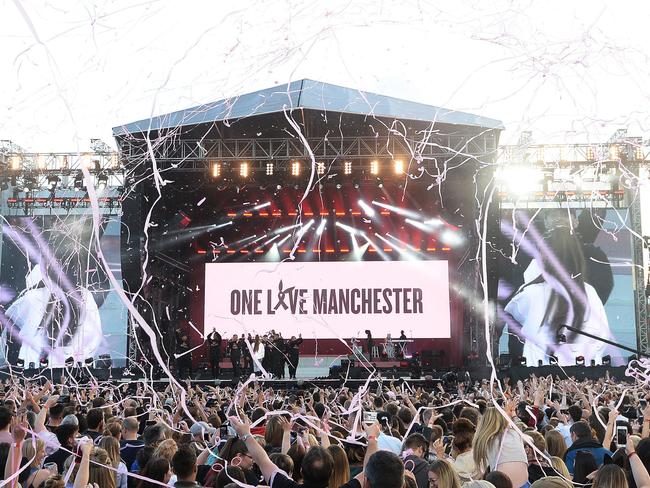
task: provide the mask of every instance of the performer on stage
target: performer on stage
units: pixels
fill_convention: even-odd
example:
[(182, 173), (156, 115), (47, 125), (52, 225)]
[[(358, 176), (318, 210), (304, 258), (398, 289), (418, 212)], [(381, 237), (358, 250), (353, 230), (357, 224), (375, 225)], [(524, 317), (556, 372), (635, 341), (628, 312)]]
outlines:
[(282, 337), (281, 333), (277, 333), (273, 342), (273, 345), (275, 350), (274, 359), (274, 373), (276, 377), (280, 379), (284, 379), (285, 375), (285, 364), (286, 360), (285, 353), (285, 342)]
[(387, 358), (394, 359), (395, 355), (395, 349), (391, 334), (387, 334), (387, 335), (384, 348)]
[(301, 333), (298, 338), (294, 336), (291, 337), (287, 344), (287, 352), (288, 362), (289, 376), (292, 380), (296, 378), (296, 372), (298, 367), (299, 357), (299, 352), (300, 346), (303, 341)]
[(241, 351), (239, 339), (237, 334), (234, 334), (228, 343), (227, 350), (227, 354), (231, 360), (233, 372), (233, 378), (236, 379), (240, 377), (241, 373), (240, 367)]
[(222, 337), (216, 330), (214, 326), (212, 331), (207, 337), (208, 342), (209, 346), (209, 357), (213, 378), (218, 378), (220, 374), (221, 346), (222, 341)]
[(374, 342), (372, 336), (371, 331), (367, 329), (365, 332), (367, 336), (366, 343), (368, 359), (371, 360), (372, 358), (372, 351), (374, 344)]
[(257, 363), (262, 364), (264, 360), (265, 354), (265, 347), (259, 335), (256, 335), (254, 340), (253, 347), (253, 357), (257, 362), (254, 361), (253, 364), (254, 371), (256, 374), (261, 371)]
[(401, 329), (400, 333), (399, 340), (407, 340), (407, 338), (403, 329), (402, 331)]
[(187, 378), (192, 378), (193, 373), (192, 368), (191, 353), (187, 352), (191, 350), (189, 338), (186, 332), (179, 328), (177, 328), (175, 332), (176, 336), (177, 364), (177, 370), (179, 378), (183, 378), (186, 370), (188, 374)]
[[(252, 370), (252, 359), (251, 352), (246, 342), (244, 335), (241, 336), (240, 343), (240, 347), (242, 359), (242, 369), (244, 374), (248, 375)], [(248, 343), (252, 345), (253, 339), (249, 332), (247, 339), (248, 339)]]

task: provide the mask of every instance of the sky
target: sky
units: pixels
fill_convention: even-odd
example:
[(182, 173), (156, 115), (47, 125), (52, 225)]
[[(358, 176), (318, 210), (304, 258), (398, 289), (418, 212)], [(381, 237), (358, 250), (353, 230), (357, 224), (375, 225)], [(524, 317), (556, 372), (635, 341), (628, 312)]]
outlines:
[(637, 1), (415, 1), (309, 1), (289, 0), (261, 1), (96, 1), (67, 0), (63, 2), (0, 0), (0, 61), (4, 67), (0, 82), (0, 139), (8, 139), (31, 151), (88, 151), (90, 138), (100, 138), (114, 146), (110, 130), (113, 126), (303, 78), (309, 78), (500, 119), (506, 124), (502, 142), (515, 142), (522, 131), (532, 131), (534, 142), (604, 142), (617, 128), (627, 128), (629, 134), (647, 137), (650, 118), (647, 108), (650, 94), (650, 45), (646, 31), (650, 14), (650, 3)]

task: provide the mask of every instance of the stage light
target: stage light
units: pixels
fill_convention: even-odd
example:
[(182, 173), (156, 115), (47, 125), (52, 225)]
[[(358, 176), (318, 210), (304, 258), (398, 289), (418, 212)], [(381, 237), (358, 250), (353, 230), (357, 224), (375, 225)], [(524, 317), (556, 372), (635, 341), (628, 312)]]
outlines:
[(225, 223), (218, 224), (214, 224), (212, 225), (210, 230), (212, 230), (228, 226), (233, 224), (234, 223), (232, 220)]
[(358, 180), (355, 179), (353, 183), (353, 187), (356, 189), (359, 189), (360, 188), (360, 184)]
[(610, 366), (611, 364), (611, 356), (609, 355), (607, 355), (602, 357), (602, 365), (605, 366)]
[(372, 200), (372, 204), (380, 207), (400, 215), (414, 219), (420, 219), (421, 215), (417, 212), (387, 204), (377, 201)]
[(527, 360), (525, 357), (521, 356), (519, 356), (516, 360), (516, 364), (522, 366), (526, 366), (527, 364)]
[(280, 234), (300, 226), (302, 225), (299, 223), (297, 223), (292, 225), (282, 227), (275, 230), (274, 233), (276, 234)]
[(584, 356), (577, 356), (575, 359), (575, 364), (578, 366), (584, 366), (585, 364), (585, 360)]
[(501, 182), (501, 186), (507, 188), (508, 191), (518, 195), (524, 195), (540, 188), (544, 176), (541, 170), (534, 168), (520, 165), (518, 166), (511, 166), (499, 168), (496, 173), (496, 179)]
[(339, 183), (338, 184), (337, 182), (336, 187), (339, 191), (342, 187), (343, 186)]
[(447, 230), (442, 233), (440, 237), (442, 242), (450, 246), (455, 246), (460, 245), (463, 241), (462, 236), (457, 232)]
[(291, 163), (291, 175), (294, 176), (299, 176), (300, 174), (300, 163), (299, 161), (295, 161)]
[(253, 207), (253, 210), (258, 210), (262, 209), (271, 205), (271, 202), (265, 202), (265, 203), (257, 205), (258, 206)]
[(596, 159), (594, 147), (588, 147), (586, 150), (586, 157), (587, 161), (593, 161)]
[(362, 200), (358, 200), (359, 205), (367, 216), (372, 217), (376, 216), (376, 211)]
[(241, 177), (246, 178), (249, 176), (249, 163), (247, 162), (241, 162), (240, 164), (239, 173)]
[(374, 175), (377, 175), (379, 172), (379, 163), (377, 160), (373, 160), (370, 164), (370, 173)]
[(394, 170), (395, 174), (400, 175), (404, 173), (404, 161), (399, 159), (398, 160), (394, 160), (393, 164), (394, 166)]
[(269, 176), (273, 175), (274, 173), (274, 164), (272, 163), (267, 163), (266, 166), (266, 175)]
[(316, 165), (317, 173), (318, 175), (322, 175), (325, 174), (326, 168), (325, 163), (321, 162), (318, 162)]
[(220, 178), (221, 176), (221, 163), (219, 162), (213, 162), (211, 168), (212, 172), (211, 173), (213, 178)]
[(39, 170), (43, 170), (46, 169), (47, 165), (47, 156), (41, 154), (37, 156), (37, 167)]
[(273, 245), (278, 247), (285, 243), (291, 236), (291, 234), (287, 234), (287, 235), (275, 244)]
[(325, 219), (321, 219), (321, 221), (319, 225), (316, 230), (316, 234), (317, 236), (321, 236), (323, 233), (326, 227), (327, 220)]
[(352, 163), (349, 161), (345, 161), (344, 164), (344, 174), (347, 175), (351, 174), (352, 172)]
[(20, 170), (22, 165), (22, 161), (20, 156), (15, 155), (10, 158), (11, 163), (10, 168), (11, 166), (11, 169), (16, 171)]
[(549, 358), (549, 364), (552, 365), (557, 365), (558, 363), (558, 359), (556, 356), (552, 355), (550, 355)]
[(353, 235), (358, 234), (360, 234), (361, 233), (352, 227), (338, 221), (334, 224), (337, 226), (345, 230), (351, 234)]
[(117, 153), (112, 153), (110, 156), (110, 164), (112, 169), (119, 169), (120, 165), (119, 154)]
[(645, 159), (645, 157), (643, 149), (641, 146), (635, 148), (635, 160), (640, 161), (646, 160)]

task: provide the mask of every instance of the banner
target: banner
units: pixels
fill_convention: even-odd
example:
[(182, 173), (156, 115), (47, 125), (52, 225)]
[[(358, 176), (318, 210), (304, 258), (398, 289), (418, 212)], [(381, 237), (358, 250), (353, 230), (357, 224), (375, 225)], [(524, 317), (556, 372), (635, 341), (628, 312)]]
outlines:
[(448, 265), (446, 261), (368, 261), (364, 262), (207, 263), (205, 270), (205, 330), (210, 332), (214, 326), (225, 338), (233, 334), (252, 333), (263, 334), (272, 329), (286, 337), (302, 335), (306, 338), (358, 337), (368, 328), (374, 337), (399, 336), (402, 330), (410, 338), (450, 338), (450, 326)]

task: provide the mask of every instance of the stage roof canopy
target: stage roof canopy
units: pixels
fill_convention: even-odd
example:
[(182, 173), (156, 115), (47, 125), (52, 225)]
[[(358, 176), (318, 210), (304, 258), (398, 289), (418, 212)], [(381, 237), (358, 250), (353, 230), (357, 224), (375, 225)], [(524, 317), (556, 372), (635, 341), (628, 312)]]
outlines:
[(242, 118), (281, 112), (285, 110), (298, 109), (354, 114), (377, 117), (429, 122), (433, 120), (437, 123), (500, 130), (504, 128), (501, 121), (472, 114), (376, 94), (307, 79), (304, 79), (250, 93), (130, 123), (113, 128), (113, 135), (117, 137), (127, 134), (228, 121), (232, 122)]

